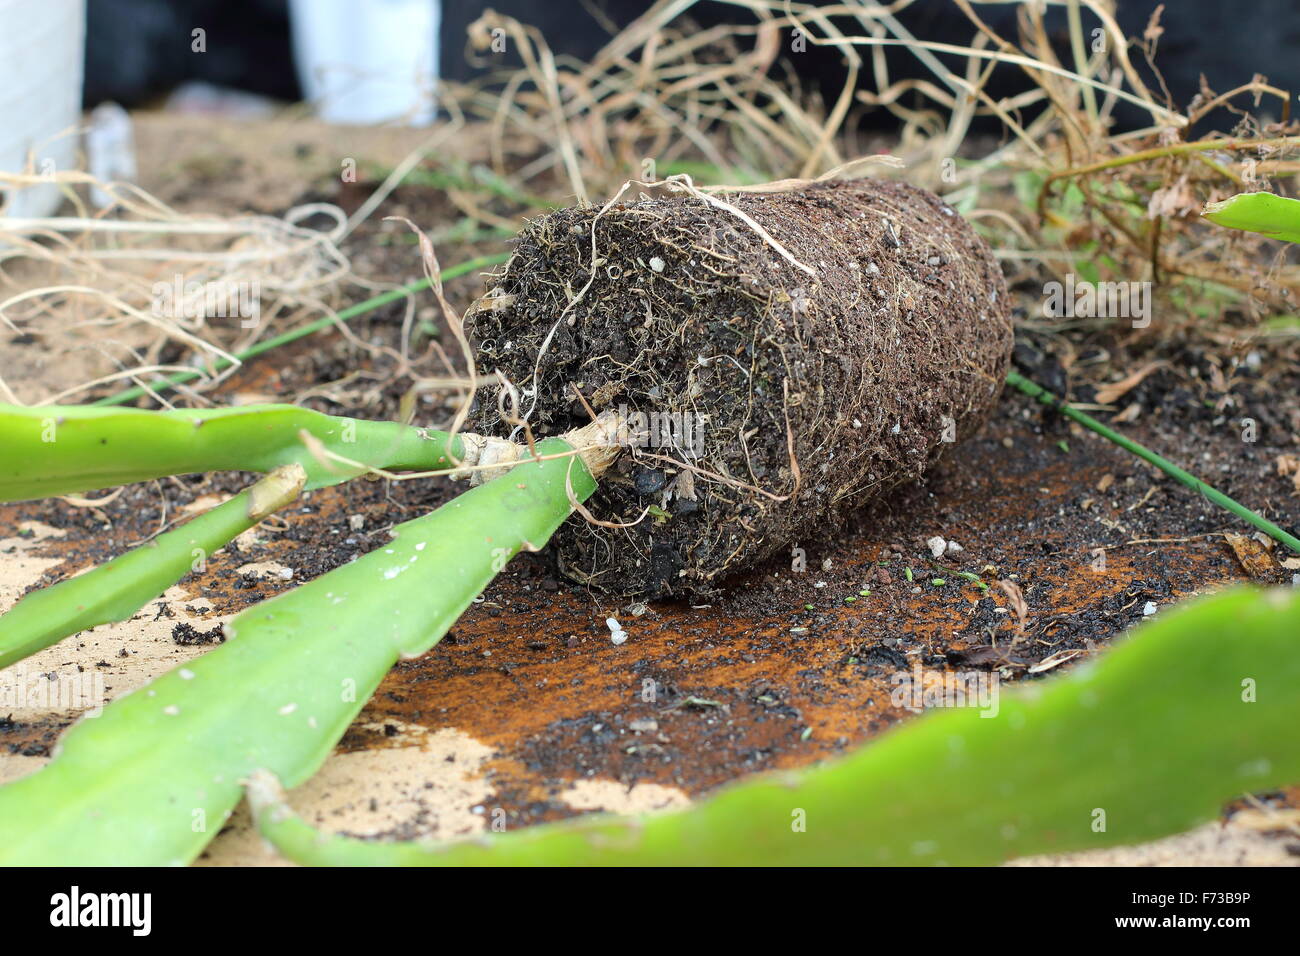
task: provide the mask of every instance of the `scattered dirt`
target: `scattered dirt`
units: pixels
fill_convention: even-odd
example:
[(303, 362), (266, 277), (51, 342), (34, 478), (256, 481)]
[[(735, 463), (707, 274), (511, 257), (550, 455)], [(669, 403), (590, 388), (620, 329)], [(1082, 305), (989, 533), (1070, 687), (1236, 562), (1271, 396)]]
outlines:
[[(560, 797), (576, 779), (676, 787), (694, 798), (736, 777), (761, 770), (805, 765), (849, 749), (913, 715), (891, 701), (891, 676), (916, 666), (938, 673), (996, 667), (1008, 681), (1031, 680), (1027, 668), (1073, 650), (1082, 661), (1143, 620), (1148, 601), (1160, 608), (1246, 576), (1222, 533), (1237, 526), (1219, 511), (1092, 435), (1074, 433), (1047, 409), (1009, 393), (982, 434), (954, 448), (924, 483), (907, 486), (842, 526), (821, 528), (801, 543), (803, 572), (784, 556), (736, 579), (711, 603), (616, 601), (557, 577), (541, 556), (521, 555), (435, 650), (396, 667), (339, 746), (343, 754), (387, 745), (387, 724), (456, 730), (489, 747), (490, 806), (504, 807), (519, 826), (572, 815), (574, 807)], [(360, 481), (313, 493), (278, 526), (262, 525), (257, 542), (231, 546), (180, 585), (190, 599), (152, 604), (136, 618), (138, 628), (170, 608), (203, 608), (190, 625), (204, 633), (218, 620), (385, 542), (388, 527), (450, 496), (441, 483)], [(157, 527), (165, 503), (172, 513), (195, 494), (236, 489), (239, 477), (221, 474), (203, 482), (141, 484), (98, 513), (54, 501), (0, 507), (6, 527), (30, 520), (59, 531), (28, 551), (52, 563), (31, 582), (42, 585), (112, 556)], [(1288, 499), (1283, 479), (1261, 481), (1227, 436), (1194, 448), (1213, 448), (1221, 482), (1258, 509)], [(74, 714), (57, 711), (0, 722), (0, 753), (45, 755)], [(94, 629), (51, 650), (69, 661), (110, 659), (123, 640), (104, 646)], [(1019, 583), (1030, 612), (1022, 635), (1001, 590), (958, 577), (956, 571)], [(238, 570), (250, 561), (273, 561), (294, 571), (294, 583), (265, 574), (252, 581)], [(939, 534), (964, 549), (934, 562), (925, 540)], [(630, 637), (615, 647), (604, 621), (615, 615)], [(363, 515), (364, 531), (351, 531), (349, 515)]]

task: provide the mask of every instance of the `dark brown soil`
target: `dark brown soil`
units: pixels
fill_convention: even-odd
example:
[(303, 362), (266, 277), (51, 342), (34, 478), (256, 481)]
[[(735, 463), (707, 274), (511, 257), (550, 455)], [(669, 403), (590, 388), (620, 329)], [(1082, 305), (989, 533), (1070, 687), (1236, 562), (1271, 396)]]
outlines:
[(495, 393), (480, 402), (475, 429), (504, 436), (521, 412), (538, 435), (559, 433), (588, 421), (589, 410), (625, 409), (652, 432), (603, 479), (592, 509), (598, 518), (624, 527), (573, 521), (560, 531), (551, 550), (569, 577), (625, 595), (715, 594), (723, 577), (753, 566), (868, 500), (922, 475), (948, 446), (974, 432), (989, 415), (1005, 375), (1013, 341), (1008, 298), (1001, 271), (986, 245), (953, 209), (928, 192), (886, 180), (816, 184), (797, 191), (737, 194), (726, 197), (815, 275), (796, 266), (744, 219), (693, 196), (648, 199), (606, 210), (570, 208), (535, 219), (524, 230), (504, 274), (468, 317), (484, 369), (501, 371), (518, 390), (517, 413), (502, 415)]

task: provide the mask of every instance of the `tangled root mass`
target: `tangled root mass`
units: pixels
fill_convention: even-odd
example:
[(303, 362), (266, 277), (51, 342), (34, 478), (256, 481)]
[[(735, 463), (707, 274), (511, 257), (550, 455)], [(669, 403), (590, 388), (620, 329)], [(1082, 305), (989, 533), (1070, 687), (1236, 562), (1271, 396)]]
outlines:
[[(819, 534), (847, 508), (920, 476), (947, 446), (976, 430), (995, 404), (1010, 358), (1012, 330), (1004, 279), (988, 247), (953, 209), (928, 192), (892, 181), (860, 180), (722, 197), (769, 233), (767, 239), (740, 217), (691, 195), (646, 199), (605, 209), (570, 208), (543, 216), (529, 223), (497, 284), (466, 317), (484, 370), (499, 369), (514, 386), (517, 416), (499, 414), (513, 404), (485, 394), (469, 424), (478, 430), (505, 436), (525, 413), (535, 436), (557, 434), (590, 421), (589, 410), (625, 409), (643, 436), (606, 476), (589, 507), (606, 525), (569, 521), (552, 545), (565, 574), (620, 594), (655, 596), (714, 591), (721, 578)], [(781, 254), (774, 242), (815, 273), (810, 275)]]

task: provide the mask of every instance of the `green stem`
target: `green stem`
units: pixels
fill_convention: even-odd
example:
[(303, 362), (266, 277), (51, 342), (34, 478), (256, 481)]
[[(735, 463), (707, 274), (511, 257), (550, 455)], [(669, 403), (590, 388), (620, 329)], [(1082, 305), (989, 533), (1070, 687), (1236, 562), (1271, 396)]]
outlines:
[(1300, 555), (1300, 539), (1159, 455), (1063, 402), (1059, 398), (1013, 370), (1008, 372), (1006, 382), (1029, 396), (1056, 409), (1062, 414), (1153, 465), (1179, 482), (1267, 534)]
[(0, 670), (70, 635), (97, 625), (125, 620), (244, 531), (297, 498), (307, 478), (303, 469), (296, 464), (279, 467), (240, 494), (184, 524), (90, 571), (26, 595), (0, 617)]
[(1274, 239), (1300, 244), (1300, 201), (1264, 192), (1252, 192), (1239, 194), (1219, 202), (1208, 202), (1201, 214), (1204, 218), (1221, 226), (1233, 229), (1254, 232)]
[[(223, 825), (240, 798), (242, 778), (263, 767), (293, 786), (314, 774), (398, 657), (415, 657), (431, 648), (513, 555), (525, 548), (540, 548), (572, 510), (570, 494), (582, 501), (595, 490), (595, 481), (581, 460), (570, 455), (520, 464), (505, 475), (461, 495), (429, 515), (396, 526), (393, 541), (298, 588), (245, 610), (226, 625), (227, 643), (113, 702), (97, 718), (83, 719), (63, 736), (56, 757), (35, 773), (0, 788), (0, 865), (180, 865), (192, 860)], [(564, 454), (570, 446), (553, 438), (538, 445), (541, 454)]]
[(1242, 138), (1206, 139), (1151, 148), (1052, 173), (1043, 180), (1037, 199), (1037, 210), (1040, 216), (1044, 214), (1047, 199), (1054, 183), (1060, 179), (1087, 175), (1124, 166), (1172, 156), (1191, 155), (1200, 152), (1238, 150), (1256, 151), (1264, 148), (1300, 146), (1300, 137), (1290, 136), (1270, 139), (1246, 139)]
[(306, 433), (336, 455), (377, 468), (425, 471), (450, 467), (464, 455), (460, 437), (449, 443), (448, 434), (394, 423), (335, 417), (290, 405), (263, 405), (210, 409), (179, 409), (159, 411), (72, 406), (31, 407), (0, 405), (0, 446), (7, 450), (0, 462), (0, 502), (88, 491), (166, 476), (225, 470), (266, 472), (285, 464), (300, 464), (307, 472), (307, 489), (336, 484), (360, 474), (358, 467), (318, 460), (301, 436)]
[[(848, 757), (799, 773), (768, 774), (730, 787), (684, 812), (629, 819), (595, 816), (439, 846), (374, 842), (321, 834), (296, 817), (283, 801), (272, 774), (254, 774), (248, 790), (260, 830), (286, 857), (310, 865), (988, 865), (1019, 857), (1137, 843), (1176, 833), (1212, 819), (1239, 793), (1276, 788), (1300, 779), (1300, 751), (1294, 731), (1300, 723), (1300, 659), (1295, 639), (1300, 630), (1300, 594), (1244, 588), (1166, 612), (1093, 664), (1036, 687), (1000, 694), (995, 674), (985, 674), (985, 693), (908, 723)], [(893, 692), (896, 706), (939, 707), (934, 679), (960, 676), (921, 672), (919, 664)]]
[[(426, 277), (373, 297), (342, 310), (335, 315), (325, 317), (274, 337), (261, 341), (234, 356), (242, 362), (335, 325), (339, 322), (345, 322), (395, 301), (429, 288), (430, 282)], [(477, 269), (505, 262), (510, 254), (504, 253), (478, 257), (448, 268), (440, 274), (444, 281), (453, 279)], [(150, 390), (139, 385), (91, 403), (97, 406), (110, 406), (121, 405), (150, 394)], [(176, 372), (149, 386), (155, 392), (167, 391), (175, 386), (199, 378), (208, 373), (197, 370), (191, 372)], [(220, 372), (235, 364), (221, 357), (212, 362), (212, 371)]]

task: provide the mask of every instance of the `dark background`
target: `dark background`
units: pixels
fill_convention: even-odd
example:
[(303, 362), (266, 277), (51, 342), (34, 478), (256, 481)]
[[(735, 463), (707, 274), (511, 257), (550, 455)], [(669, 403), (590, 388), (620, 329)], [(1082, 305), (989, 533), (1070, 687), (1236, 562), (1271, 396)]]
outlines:
[[(85, 98), (88, 107), (110, 99), (129, 107), (149, 104), (185, 80), (199, 80), (291, 101), (301, 96), (292, 60), (286, 0), (89, 0)], [(1296, 0), (1172, 0), (1166, 4), (1158, 60), (1177, 107), (1184, 107), (1198, 90), (1200, 73), (1218, 93), (1248, 81), (1258, 71), (1278, 86), (1289, 88), (1300, 60), (1300, 3)], [(443, 0), (441, 43), (442, 76), (466, 81), (482, 71), (466, 61), (465, 29), (487, 6), (540, 28), (554, 51), (588, 59), (610, 36), (590, 10), (597, 7), (613, 24), (626, 25), (651, 5), (642, 0)], [(968, 43), (975, 29), (950, 0), (922, 0), (897, 15), (918, 38)], [(828, 98), (838, 93), (844, 75), (837, 50), (811, 46), (791, 62), (811, 84), (820, 84)], [(1140, 36), (1157, 0), (1120, 0), (1118, 19), (1127, 36)], [(753, 22), (746, 10), (706, 0), (688, 14), (703, 26), (731, 19)], [(1003, 36), (1016, 37), (1014, 4), (978, 6), (978, 13)], [(1010, 66), (996, 72), (989, 92), (1003, 96), (1024, 87), (1026, 79)], [(894, 75), (922, 75), (924, 68), (905, 49), (887, 51)], [(1068, 64), (1064, 9), (1049, 7), (1048, 24)], [(190, 54), (190, 30), (201, 26), (207, 30), (208, 53)], [(865, 122), (887, 127), (895, 122), (885, 110), (876, 110)], [(1120, 112), (1120, 125), (1141, 120), (1142, 114)], [(512, 63), (510, 53), (497, 56), (496, 65)], [(1232, 121), (1227, 113), (1216, 118), (1221, 125)], [(1085, 11), (1085, 29), (1093, 22)], [(1145, 71), (1140, 54), (1133, 59)], [(1153, 76), (1143, 77), (1156, 90)]]

